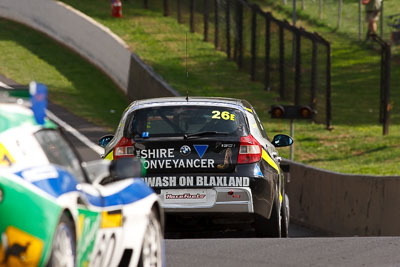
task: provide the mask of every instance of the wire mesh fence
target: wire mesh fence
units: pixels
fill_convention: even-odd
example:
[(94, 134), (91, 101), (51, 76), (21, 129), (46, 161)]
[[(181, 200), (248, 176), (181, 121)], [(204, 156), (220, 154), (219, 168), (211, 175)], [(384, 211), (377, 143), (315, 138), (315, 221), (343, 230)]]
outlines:
[[(362, 4), (362, 0), (264, 0), (264, 1), (274, 5), (278, 5), (292, 13), (294, 7), (299, 14), (306, 15), (309, 20), (313, 21), (317, 21), (339, 32), (345, 33), (355, 39), (363, 40), (366, 38), (367, 30), (366, 14), (365, 5)], [(379, 36), (385, 40), (393, 40), (393, 33), (396, 33), (400, 30), (395, 26), (397, 25), (400, 12), (400, 7), (396, 1), (389, 0), (383, 0), (377, 27)], [(292, 1), (296, 1), (294, 5)]]
[(309, 105), (317, 110), (314, 120), (320, 123), (325, 123), (329, 128), (331, 123), (330, 86), (330, 43), (315, 33), (311, 33), (291, 25), (286, 21), (276, 19), (270, 13), (264, 12), (256, 5), (244, 0), (143, 0), (144, 7), (159, 9), (163, 9), (163, 14), (167, 16), (176, 16), (178, 22), (188, 25), (191, 32), (203, 33), (205, 41), (213, 42), (216, 49), (226, 52), (228, 58), (234, 60), (240, 69), (250, 74), (251, 79), (263, 82), (265, 90), (273, 90), (278, 92), (282, 101), (299, 105)]

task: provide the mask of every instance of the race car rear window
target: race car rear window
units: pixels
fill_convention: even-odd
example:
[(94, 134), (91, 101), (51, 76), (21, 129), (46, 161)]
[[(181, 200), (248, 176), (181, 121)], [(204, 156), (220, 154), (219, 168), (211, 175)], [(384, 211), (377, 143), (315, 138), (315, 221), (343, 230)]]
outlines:
[(241, 111), (236, 109), (217, 106), (168, 106), (164, 107), (158, 107), (141, 109), (136, 111), (131, 122), (129, 133), (133, 136), (145, 137), (168, 136), (181, 136), (185, 134), (193, 134), (206, 132), (226, 134), (242, 136), (245, 130), (245, 120)]

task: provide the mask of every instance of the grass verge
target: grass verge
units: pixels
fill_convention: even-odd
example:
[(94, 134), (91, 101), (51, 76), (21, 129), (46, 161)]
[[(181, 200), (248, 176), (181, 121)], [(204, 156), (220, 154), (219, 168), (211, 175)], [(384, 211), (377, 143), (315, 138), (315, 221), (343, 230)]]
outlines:
[(117, 114), (121, 114), (128, 102), (124, 96), (109, 78), (106, 77), (102, 72), (73, 52), (50, 39), (46, 36), (27, 27), (7, 20), (0, 19), (0, 73), (12, 79), (21, 84), (28, 84), (33, 80), (46, 84), (49, 89), (49, 98), (50, 100), (99, 125), (106, 127), (111, 130), (118, 124), (119, 119)]

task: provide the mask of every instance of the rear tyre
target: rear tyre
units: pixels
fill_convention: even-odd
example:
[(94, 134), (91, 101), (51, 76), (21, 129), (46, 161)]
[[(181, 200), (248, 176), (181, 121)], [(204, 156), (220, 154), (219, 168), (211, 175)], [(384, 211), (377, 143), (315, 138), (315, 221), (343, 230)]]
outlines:
[(289, 232), (288, 234), (289, 228), (290, 215), (289, 210), (289, 200), (287, 195), (285, 193), (284, 195), (281, 210), (281, 216), (282, 214), (281, 221), (281, 237), (285, 237), (285, 238), (289, 236)]
[(143, 267), (148, 267), (152, 266), (153, 267), (162, 266), (163, 258), (163, 236), (160, 221), (156, 213), (153, 209), (149, 217), (149, 220), (144, 237), (141, 253), (139, 261), (138, 266)]
[(62, 214), (62, 215), (56, 229), (53, 239), (51, 254), (48, 264), (48, 267), (74, 267), (76, 258), (76, 251), (75, 236), (74, 227), (72, 222), (66, 214)]
[(279, 198), (275, 195), (274, 204), (271, 213), (271, 215), (269, 219), (267, 219), (261, 216), (257, 216), (255, 219), (255, 229), (257, 237), (271, 237), (280, 238), (281, 236), (281, 222), (280, 207), (280, 203)]

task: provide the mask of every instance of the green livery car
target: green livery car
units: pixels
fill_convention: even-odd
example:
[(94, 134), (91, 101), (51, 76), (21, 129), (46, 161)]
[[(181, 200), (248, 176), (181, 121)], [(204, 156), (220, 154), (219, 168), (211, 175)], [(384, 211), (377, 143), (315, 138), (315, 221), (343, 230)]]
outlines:
[(76, 152), (57, 125), (46, 118), (46, 87), (38, 83), (30, 83), (30, 101), (23, 97), (29, 91), (23, 90), (0, 88), (0, 266), (147, 266), (150, 262), (154, 266), (163, 266), (163, 214), (157, 194), (140, 179), (134, 178), (141, 175), (143, 165), (138, 161), (132, 162), (100, 160), (92, 162), (82, 162)]

